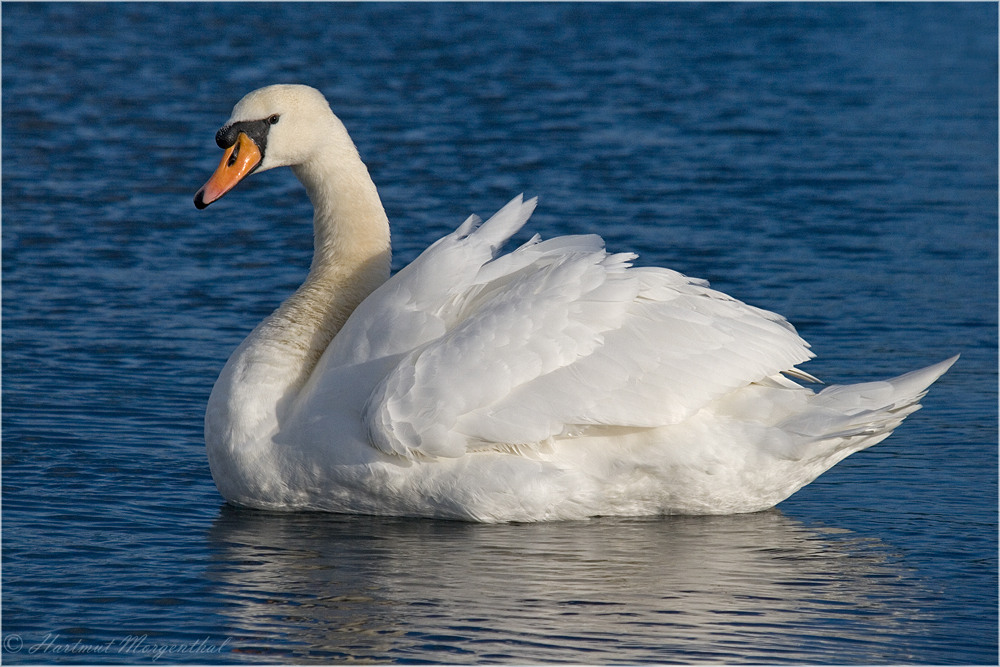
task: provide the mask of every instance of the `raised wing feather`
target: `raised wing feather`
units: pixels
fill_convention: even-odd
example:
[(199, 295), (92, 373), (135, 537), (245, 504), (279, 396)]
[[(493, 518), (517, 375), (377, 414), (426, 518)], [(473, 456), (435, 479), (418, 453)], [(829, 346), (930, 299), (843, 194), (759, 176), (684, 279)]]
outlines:
[[(682, 421), (722, 394), (788, 370), (811, 357), (806, 344), (780, 316), (751, 307), (708, 288), (706, 284), (665, 269), (630, 268), (631, 255), (607, 254), (599, 237), (561, 237), (540, 243), (537, 238), (509, 254), (490, 260), (500, 244), (522, 225), (534, 204), (514, 201), (476, 231), (471, 221), (435, 245), (365, 302), (334, 342), (357, 337), (364, 331), (365, 356), (386, 358), (385, 373), (368, 397), (363, 416), (372, 444), (384, 452), (408, 456), (459, 457), (471, 450), (512, 445), (527, 447), (590, 425), (653, 427)], [(365, 326), (389, 320), (394, 331), (381, 334), (363, 330)], [(343, 359), (359, 353), (358, 347), (337, 352)]]
[(456, 231), (441, 238), (374, 292), (359, 305), (329, 346), (317, 370), (321, 374), (324, 367), (350, 365), (406, 353), (421, 345), (443, 336), (453, 323), (455, 303), (466, 298), (484, 264), (492, 259), (501, 245), (521, 228), (534, 210), (537, 199), (524, 200), (519, 195), (483, 224), (477, 216), (470, 216)]
[(482, 440), (515, 443), (537, 442), (551, 436), (570, 434), (579, 426), (602, 425), (653, 427), (677, 423), (694, 414), (709, 402), (741, 386), (765, 380), (812, 357), (805, 343), (778, 316), (755, 309), (669, 271), (635, 268), (629, 272), (640, 282), (640, 290), (616, 329), (605, 332), (602, 345), (591, 354), (514, 389), (499, 402), (467, 415), (459, 422), (459, 430)]

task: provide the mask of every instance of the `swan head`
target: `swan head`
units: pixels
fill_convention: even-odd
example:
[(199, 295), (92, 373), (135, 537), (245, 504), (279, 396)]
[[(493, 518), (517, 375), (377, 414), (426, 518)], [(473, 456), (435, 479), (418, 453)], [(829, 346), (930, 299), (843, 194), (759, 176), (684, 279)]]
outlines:
[(202, 209), (223, 196), (251, 173), (283, 166), (292, 166), (306, 163), (318, 149), (318, 138), (328, 132), (329, 120), (336, 120), (323, 94), (314, 88), (302, 85), (272, 85), (250, 92), (237, 103), (229, 119), (216, 135), (216, 143), (226, 151), (216, 171), (195, 196), (194, 202), (197, 208)]

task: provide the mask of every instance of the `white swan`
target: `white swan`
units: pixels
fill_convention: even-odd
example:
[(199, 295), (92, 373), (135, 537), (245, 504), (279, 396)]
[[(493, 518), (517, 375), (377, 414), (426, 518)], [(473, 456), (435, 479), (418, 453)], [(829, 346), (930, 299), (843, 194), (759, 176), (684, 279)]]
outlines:
[(205, 436), (212, 475), (222, 496), (234, 504), (262, 508), (441, 517), (486, 521), (572, 519), (592, 516), (753, 512), (774, 506), (840, 460), (887, 437), (956, 358), (886, 381), (827, 388), (817, 394), (789, 379), (814, 380), (794, 367), (814, 355), (785, 319), (709, 289), (706, 283), (666, 269), (630, 267), (631, 254), (608, 254), (597, 236), (537, 237), (507, 255), (497, 249), (526, 222), (536, 203), (516, 198), (483, 224), (473, 216), (390, 279), (389, 225), (375, 187), (352, 141), (320, 92), (305, 86), (279, 85), (256, 90), (242, 99), (215, 139), (226, 151), (219, 168), (194, 199), (204, 209), (252, 172), (290, 165), (314, 203), (315, 252), (306, 282), (238, 346), (218, 378), (207, 406)]

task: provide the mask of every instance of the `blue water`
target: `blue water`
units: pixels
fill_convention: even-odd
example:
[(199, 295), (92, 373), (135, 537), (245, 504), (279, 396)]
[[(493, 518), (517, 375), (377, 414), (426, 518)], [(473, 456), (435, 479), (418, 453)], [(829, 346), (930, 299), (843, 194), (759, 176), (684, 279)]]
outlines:
[[(3, 110), (2, 660), (8, 663), (428, 662), (432, 663), (997, 663), (997, 9), (996, 4), (3, 4)], [(220, 159), (213, 134), (245, 91), (288, 80), (319, 86), (350, 129), (377, 182), (393, 226), (396, 268), (473, 212), (487, 215), (521, 191), (542, 197), (531, 231), (604, 234), (611, 249), (640, 251), (640, 263), (670, 266), (790, 319), (820, 355), (806, 370), (835, 383), (891, 376), (962, 352), (962, 358), (892, 438), (845, 461), (772, 511), (748, 516), (494, 526), (428, 521), (242, 511), (224, 505), (209, 476), (201, 420), (213, 381), (234, 346), (303, 279), (310, 258), (309, 203), (288, 170), (259, 174), (209, 211), (197, 212), (190, 199)]]

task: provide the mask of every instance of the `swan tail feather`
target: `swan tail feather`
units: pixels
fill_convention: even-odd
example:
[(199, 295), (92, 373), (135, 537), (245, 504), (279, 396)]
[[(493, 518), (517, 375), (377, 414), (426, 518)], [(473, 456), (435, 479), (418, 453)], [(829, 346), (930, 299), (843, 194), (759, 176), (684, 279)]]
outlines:
[(888, 380), (850, 385), (832, 385), (812, 397), (807, 411), (785, 422), (782, 427), (789, 432), (798, 433), (806, 450), (819, 458), (834, 458), (830, 465), (852, 453), (862, 450), (883, 440), (908, 416), (921, 408), (920, 401), (926, 394), (930, 386), (946, 372), (958, 359), (957, 355), (942, 362)]

